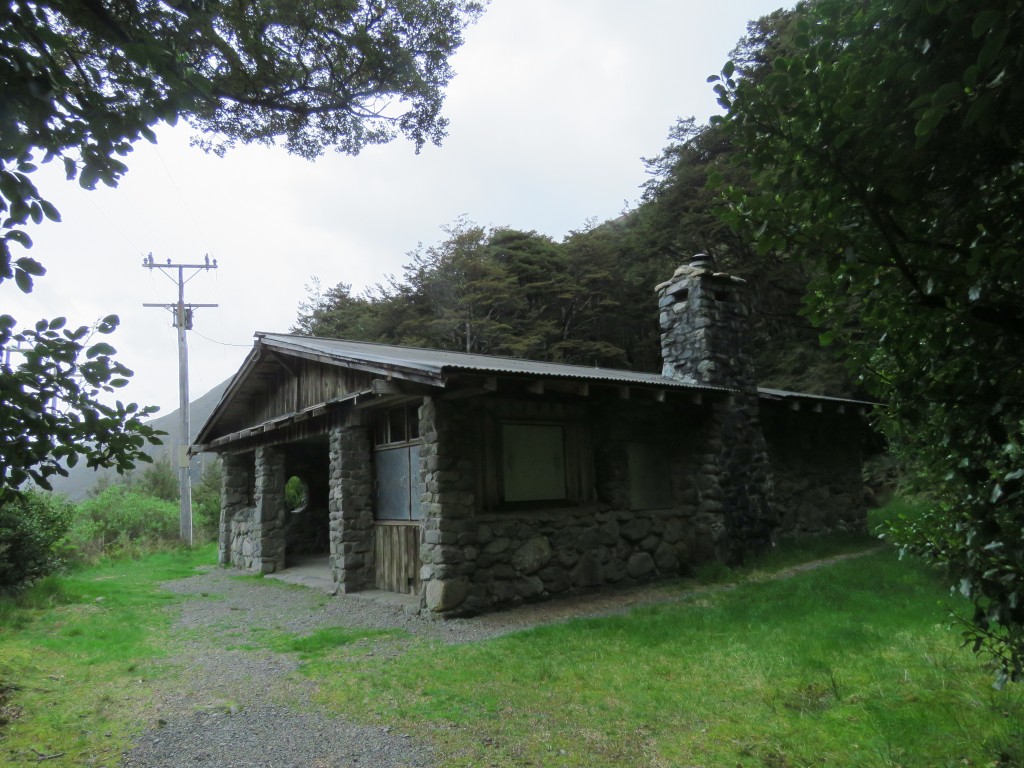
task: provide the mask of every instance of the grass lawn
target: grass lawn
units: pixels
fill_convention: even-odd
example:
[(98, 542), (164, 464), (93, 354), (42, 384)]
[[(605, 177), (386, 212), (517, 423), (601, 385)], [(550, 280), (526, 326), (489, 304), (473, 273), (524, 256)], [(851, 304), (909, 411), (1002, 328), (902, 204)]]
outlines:
[(346, 648), (306, 664), (303, 671), (319, 680), (322, 704), (347, 716), (379, 722), (435, 738), (448, 765), (553, 766), (647, 765), (654, 766), (1021, 766), (1024, 731), (1024, 692), (1013, 686), (999, 693), (991, 688), (992, 676), (970, 653), (959, 649), (957, 634), (949, 629), (944, 606), (948, 595), (926, 569), (899, 561), (888, 551), (778, 581), (763, 581), (612, 617), (545, 627), (482, 643), (452, 647), (417, 642), (407, 653), (387, 659)]
[[(947, 619), (948, 593), (926, 568), (898, 560), (889, 550), (773, 581), (762, 574), (865, 544), (863, 539), (790, 547), (746, 574), (744, 583), (683, 592), (679, 602), (642, 608), (625, 615), (548, 626), (478, 643), (450, 646), (410, 636), (329, 627), (304, 638), (273, 632), (253, 632), (246, 643), (302, 658), (301, 673), (318, 681), (318, 703), (337, 715), (430, 739), (445, 766), (765, 766), (1011, 766), (1024, 764), (1024, 689), (1014, 684), (995, 692), (989, 670), (960, 645)], [(180, 598), (158, 589), (160, 581), (186, 576), (214, 560), (211, 548), (112, 564), (39, 584), (26, 607), (0, 601), (0, 681), (18, 686), (0, 699), (0, 764), (32, 765), (48, 757), (51, 766), (114, 765), (133, 734), (150, 716), (156, 687), (175, 685), (152, 664), (165, 646), (188, 638), (172, 636), (163, 607)]]
[(13, 766), (40, 763), (53, 766), (116, 765), (134, 730), (151, 715), (150, 706), (157, 669), (149, 663), (162, 654), (162, 636), (171, 623), (163, 608), (178, 597), (158, 588), (161, 582), (194, 574), (196, 565), (215, 563), (215, 548), (209, 546), (194, 550), (177, 550), (88, 568), (64, 577), (52, 577), (35, 586), (22, 601), (0, 600), (0, 764)]

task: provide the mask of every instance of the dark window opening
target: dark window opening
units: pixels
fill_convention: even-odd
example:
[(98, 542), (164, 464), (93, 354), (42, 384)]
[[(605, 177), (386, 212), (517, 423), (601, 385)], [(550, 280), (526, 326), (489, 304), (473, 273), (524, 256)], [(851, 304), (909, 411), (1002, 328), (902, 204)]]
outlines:
[(671, 476), (671, 463), (667, 446), (647, 443), (630, 443), (627, 447), (627, 454), (629, 478), (630, 504), (632, 510), (662, 509), (673, 507), (673, 496)]
[(502, 425), (501, 442), (503, 494), (502, 499), (506, 502), (533, 502), (566, 500), (567, 494), (564, 428), (560, 425), (544, 424), (521, 424), (507, 423)]

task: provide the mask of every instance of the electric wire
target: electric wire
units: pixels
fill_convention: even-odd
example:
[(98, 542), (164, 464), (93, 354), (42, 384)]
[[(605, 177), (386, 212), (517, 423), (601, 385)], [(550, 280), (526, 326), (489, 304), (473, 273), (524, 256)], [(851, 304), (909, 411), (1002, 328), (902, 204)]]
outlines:
[(163, 168), (185, 211), (203, 242), (210, 242), (194, 216), (183, 195), (161, 154), (158, 147), (154, 144), (153, 149)]
[[(98, 204), (92, 196), (86, 193), (90, 192), (78, 186), (79, 193), (87, 200), (89, 205), (96, 211), (127, 244), (141, 256), (145, 254), (118, 225)], [(139, 216), (136, 210), (136, 215)], [(143, 222), (144, 227), (146, 222)]]
[(242, 344), (220, 341), (206, 336), (193, 329), (189, 332), (209, 342), (227, 347), (243, 347), (247, 348), (252, 346), (251, 342), (247, 344)]

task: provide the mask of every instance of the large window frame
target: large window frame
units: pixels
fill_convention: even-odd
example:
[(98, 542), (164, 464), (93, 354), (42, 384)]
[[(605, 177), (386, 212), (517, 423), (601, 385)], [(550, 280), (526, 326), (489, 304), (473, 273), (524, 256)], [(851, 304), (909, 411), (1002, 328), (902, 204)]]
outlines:
[[(484, 512), (493, 513), (576, 507), (595, 500), (592, 453), (588, 431), (581, 419), (559, 418), (532, 419), (510, 414), (506, 417), (484, 416), (480, 423), (478, 499)], [(509, 444), (505, 437), (505, 427), (510, 427), (510, 433), (528, 431), (533, 428), (546, 435), (550, 447), (558, 441), (554, 436), (560, 434), (561, 456), (561, 473), (556, 483), (554, 473), (549, 473), (541, 484), (542, 493), (524, 495), (515, 489), (522, 489), (515, 477), (508, 477), (505, 468)]]
[[(420, 448), (422, 441), (419, 430), (419, 403), (407, 403), (402, 405), (376, 410), (371, 416), (373, 457), (374, 497), (373, 506), (375, 523), (418, 523), (422, 518), (419, 499), (424, 487), (420, 476)], [(381, 485), (381, 473), (395, 481), (397, 487)]]
[(505, 504), (552, 504), (565, 503), (568, 499), (565, 425), (558, 423), (548, 423), (507, 421), (500, 424), (501, 469), (500, 474), (501, 501)]

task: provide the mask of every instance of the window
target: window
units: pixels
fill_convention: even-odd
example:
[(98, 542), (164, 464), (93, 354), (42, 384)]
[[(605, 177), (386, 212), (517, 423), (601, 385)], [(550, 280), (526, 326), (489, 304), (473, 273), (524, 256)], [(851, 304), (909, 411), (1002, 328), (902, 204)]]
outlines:
[(532, 502), (565, 500), (567, 496), (565, 451), (565, 435), (563, 426), (546, 424), (504, 423), (501, 429), (501, 451), (503, 488), (502, 499), (506, 502)]
[(671, 465), (668, 446), (645, 443), (631, 443), (627, 445), (630, 498), (630, 505), (632, 510), (668, 508), (673, 506), (673, 497), (671, 477)]
[(379, 521), (412, 521), (420, 519), (420, 498), (424, 490), (420, 467), (420, 449), (418, 404), (410, 404), (377, 411), (374, 415), (373, 427), (374, 457), (374, 505), (375, 519)]
[(419, 427), (418, 404), (407, 405), (378, 411), (374, 414), (373, 429), (374, 447), (419, 441)]
[(296, 514), (300, 514), (306, 511), (309, 506), (310, 500), (310, 493), (308, 484), (303, 478), (293, 474), (287, 481), (285, 485), (285, 506), (288, 512)]

